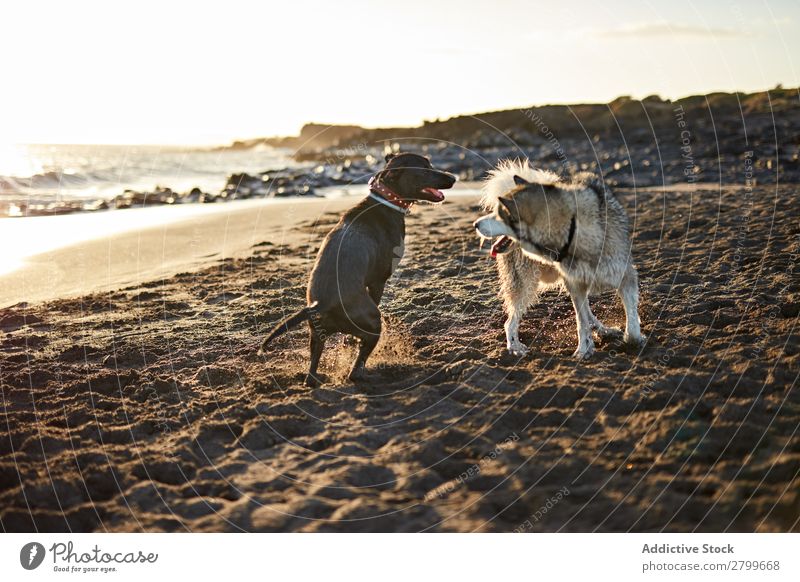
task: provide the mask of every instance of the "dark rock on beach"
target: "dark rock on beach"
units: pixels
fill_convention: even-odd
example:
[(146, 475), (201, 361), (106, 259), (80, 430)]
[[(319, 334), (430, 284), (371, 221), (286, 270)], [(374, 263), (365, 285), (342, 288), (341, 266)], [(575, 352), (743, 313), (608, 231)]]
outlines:
[(114, 207), (118, 209), (136, 207), (142, 207), (151, 205), (174, 204), (177, 200), (179, 196), (169, 188), (158, 187), (152, 192), (143, 192), (132, 190), (125, 190), (122, 195), (117, 196), (113, 200)]
[[(621, 97), (607, 104), (553, 105), (478, 114), (428, 122), (418, 127), (369, 129), (352, 126), (306, 125), (296, 137), (270, 138), (238, 142), (230, 147), (237, 150), (266, 145), (293, 149), (297, 167), (268, 169), (256, 174), (235, 173), (227, 177), (219, 193), (205, 193), (196, 188), (181, 194), (167, 187), (157, 187), (152, 192), (126, 191), (110, 201), (66, 201), (38, 206), (23, 200), (0, 203), (0, 212), (10, 216), (30, 216), (196, 202), (219, 202), (252, 198), (317, 196), (325, 188), (364, 184), (379, 170), (386, 151), (415, 150), (431, 157), (433, 163), (467, 181), (481, 180), (500, 159), (528, 158), (534, 166), (564, 174), (586, 171), (601, 174), (612, 187), (637, 187), (705, 183), (757, 185), (800, 182), (800, 101), (797, 90), (778, 87), (768, 92), (748, 94), (716, 93), (671, 101), (652, 96), (639, 100)], [(46, 174), (36, 177), (36, 184), (57, 183), (58, 176)], [(16, 186), (0, 181), (0, 193)]]
[(797, 90), (777, 87), (769, 92), (746, 94), (716, 93), (671, 101), (652, 96), (639, 101), (624, 96), (603, 105), (544, 106), (455, 117), (447, 120), (428, 122), (415, 128), (364, 129), (358, 132), (346, 132), (325, 147), (317, 142), (305, 143), (298, 138), (290, 144), (298, 147), (296, 158), (303, 161), (362, 160), (369, 156), (380, 157), (385, 148), (415, 149), (429, 154), (436, 165), (454, 172), (463, 180), (481, 179), (500, 158), (528, 158), (535, 166), (563, 173), (590, 171), (600, 173), (614, 186), (656, 186), (664, 184), (706, 182), (739, 183), (800, 182), (800, 101)]

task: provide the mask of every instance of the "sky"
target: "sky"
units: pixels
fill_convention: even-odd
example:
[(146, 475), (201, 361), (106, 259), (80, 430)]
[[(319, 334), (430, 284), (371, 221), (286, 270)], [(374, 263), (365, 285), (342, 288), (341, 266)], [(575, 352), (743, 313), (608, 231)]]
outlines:
[(206, 145), (263, 136), (296, 134), (302, 124), (310, 121), (370, 126), (408, 126), (453, 115), (552, 103), (606, 102), (620, 95), (677, 97), (712, 91), (750, 91), (800, 85), (800, 4), (797, 0), (579, 0), (545, 1), (325, 0), (178, 2), (140, 0), (84, 1), (3, 0), (0, 9), (0, 143), (134, 143)]

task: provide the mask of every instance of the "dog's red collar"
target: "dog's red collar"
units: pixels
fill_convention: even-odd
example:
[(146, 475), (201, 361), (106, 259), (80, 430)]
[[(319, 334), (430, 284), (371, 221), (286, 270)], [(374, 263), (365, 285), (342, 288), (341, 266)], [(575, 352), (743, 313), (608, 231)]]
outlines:
[(382, 198), (403, 212), (407, 212), (410, 207), (413, 203), (413, 201), (407, 201), (403, 199), (384, 184), (377, 179), (377, 176), (373, 176), (369, 181), (368, 185), (372, 193)]

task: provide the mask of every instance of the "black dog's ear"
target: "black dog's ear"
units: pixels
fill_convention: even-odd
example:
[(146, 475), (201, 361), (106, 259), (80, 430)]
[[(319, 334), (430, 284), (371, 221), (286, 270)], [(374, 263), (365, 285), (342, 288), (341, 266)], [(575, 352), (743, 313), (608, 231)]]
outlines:
[(383, 183), (388, 185), (392, 185), (396, 174), (396, 170), (386, 169), (386, 168), (376, 173), (376, 182)]
[(530, 183), (519, 175), (514, 175), (513, 178), (515, 185), (520, 186), (529, 185)]

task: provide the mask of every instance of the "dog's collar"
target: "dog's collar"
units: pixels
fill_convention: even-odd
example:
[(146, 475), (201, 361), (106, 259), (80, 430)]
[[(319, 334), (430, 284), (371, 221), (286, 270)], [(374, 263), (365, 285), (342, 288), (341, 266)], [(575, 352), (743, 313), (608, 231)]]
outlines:
[(410, 208), (402, 208), (385, 199), (373, 192), (369, 192), (371, 193), (367, 196), (370, 198), (381, 204), (382, 204), (402, 214), (406, 215), (410, 212)]
[(553, 261), (558, 263), (562, 262), (567, 256), (569, 252), (569, 249), (573, 241), (576, 228), (576, 218), (574, 214), (570, 224), (570, 228), (567, 240), (563, 246), (556, 252), (552, 249), (535, 245), (542, 254), (548, 254)]
[(573, 216), (571, 220), (569, 233), (568, 238), (565, 244), (559, 251), (559, 255), (556, 262), (561, 262), (567, 257), (569, 250), (574, 238), (576, 227), (576, 215)]
[(379, 180), (377, 176), (373, 176), (369, 181), (368, 185), (370, 189), (370, 197), (402, 213), (407, 214), (413, 202), (404, 200), (398, 195)]
[[(567, 240), (563, 246), (557, 251), (541, 245), (532, 241), (527, 240), (540, 254), (549, 258), (553, 261), (559, 263), (564, 261), (567, 257), (569, 253), (569, 249), (573, 241), (576, 228), (576, 217), (573, 215)], [(508, 245), (505, 241), (511, 238), (504, 235), (499, 238), (492, 246), (492, 250), (491, 254), (492, 258), (496, 258), (497, 254), (504, 252)]]

